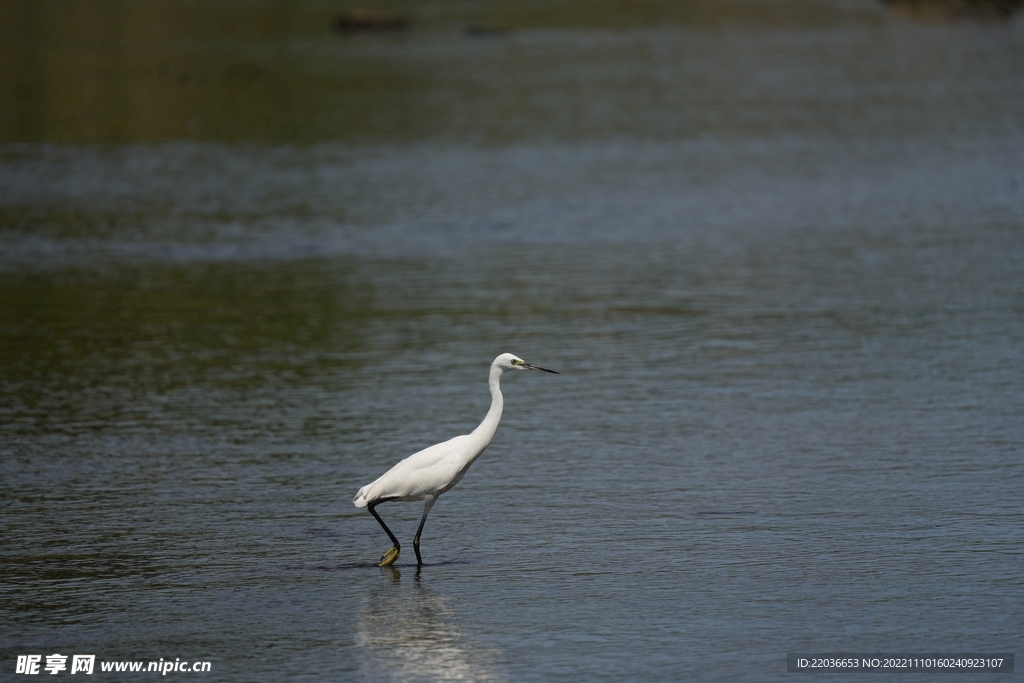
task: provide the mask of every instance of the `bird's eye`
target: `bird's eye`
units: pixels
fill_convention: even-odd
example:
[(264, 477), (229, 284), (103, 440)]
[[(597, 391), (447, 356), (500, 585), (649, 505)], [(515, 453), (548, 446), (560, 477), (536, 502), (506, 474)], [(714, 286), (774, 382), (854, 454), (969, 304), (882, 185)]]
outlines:
[(511, 362), (512, 365), (518, 365), (522, 363), (522, 361), (517, 359), (513, 359)]

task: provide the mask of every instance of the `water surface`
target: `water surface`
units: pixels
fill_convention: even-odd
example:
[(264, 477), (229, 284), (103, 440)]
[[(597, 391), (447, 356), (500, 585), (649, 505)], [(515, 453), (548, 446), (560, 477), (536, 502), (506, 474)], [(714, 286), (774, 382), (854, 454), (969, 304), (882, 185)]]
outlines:
[[(765, 681), (784, 677), (786, 651), (1021, 652), (1024, 375), (1024, 157), (1021, 22), (913, 23), (868, 2), (676, 11), (519, 14), (503, 6), (426, 4), (397, 35), (332, 36), (328, 11), (312, 2), (261, 29), (173, 29), (156, 43), (125, 22), (127, 40), (60, 39), (62, 3), (41, 3), (40, 36), (20, 53), (58, 59), (61, 51), (154, 53), (153, 72), (124, 76), (122, 94), (147, 86), (176, 105), (148, 115), (99, 90), (76, 124), (30, 93), (20, 102), (28, 128), (6, 127), (0, 155), (0, 474), (3, 667), (19, 654), (94, 653), (102, 660), (209, 659), (214, 679), (511, 681), (661, 679)], [(432, 512), (423, 535), (424, 568), (417, 573), (410, 547), (391, 570), (373, 565), (389, 543), (370, 515), (350, 505), (353, 492), (414, 450), (472, 429), (487, 411), (486, 365), (505, 350), (562, 373), (505, 377), (506, 413), (493, 445)], [(239, 51), (261, 70), (214, 71), (190, 99), (158, 80), (162, 58), (175, 89), (201, 86), (175, 59), (236, 65)], [(206, 110), (246, 73), (244, 109), (279, 122), (265, 126)], [(412, 541), (421, 506), (391, 502), (379, 509), (405, 544)], [(361, 91), (344, 84), (357, 62), (376, 78), (389, 69), (404, 76)], [(275, 79), (291, 84), (289, 105), (250, 106)], [(463, 32), (472, 21), (510, 28), (478, 40)], [(159, 11), (162, 3), (109, 3), (108, 10)]]

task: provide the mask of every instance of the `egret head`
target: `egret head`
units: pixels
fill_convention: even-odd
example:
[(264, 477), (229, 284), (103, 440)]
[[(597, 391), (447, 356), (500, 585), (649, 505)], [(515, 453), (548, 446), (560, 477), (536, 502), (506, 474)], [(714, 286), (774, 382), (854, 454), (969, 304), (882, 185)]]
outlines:
[(503, 371), (514, 370), (538, 370), (559, 375), (556, 371), (533, 365), (512, 354), (506, 353), (499, 356), (494, 360), (493, 365), (498, 367)]

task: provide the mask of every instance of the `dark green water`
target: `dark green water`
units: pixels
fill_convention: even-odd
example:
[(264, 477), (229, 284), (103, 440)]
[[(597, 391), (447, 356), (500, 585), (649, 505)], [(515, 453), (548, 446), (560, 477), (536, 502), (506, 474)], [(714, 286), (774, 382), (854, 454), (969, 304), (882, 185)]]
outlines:
[[(411, 22), (403, 32), (339, 37), (328, 29), (337, 8), (317, 3), (2, 3), (5, 99), (0, 104), (0, 667), (13, 677), (17, 655), (96, 654), (98, 660), (211, 661), (210, 680), (773, 680), (785, 678), (786, 652), (1022, 652), (1024, 512), (1024, 25), (1020, 20), (919, 23), (870, 2), (594, 5), (394, 4)], [(492, 446), (432, 512), (423, 535), (424, 568), (417, 573), (410, 547), (392, 570), (372, 564), (390, 544), (370, 515), (350, 504), (355, 491), (414, 450), (472, 429), (487, 411), (486, 365), (505, 350), (562, 373), (507, 376), (505, 416)], [(394, 502), (378, 508), (405, 544), (414, 534), (421, 506)]]

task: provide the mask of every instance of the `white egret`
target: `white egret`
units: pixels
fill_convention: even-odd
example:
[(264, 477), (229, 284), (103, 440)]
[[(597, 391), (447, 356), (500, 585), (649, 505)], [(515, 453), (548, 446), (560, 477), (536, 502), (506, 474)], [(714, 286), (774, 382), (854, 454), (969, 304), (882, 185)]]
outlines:
[(401, 544), (374, 509), (378, 504), (389, 501), (425, 501), (423, 514), (413, 542), (418, 566), (423, 565), (420, 550), (420, 538), (427, 515), (437, 498), (460, 481), (469, 467), (481, 454), (493, 439), (503, 411), (503, 398), (500, 388), (500, 378), (505, 371), (530, 369), (559, 374), (555, 371), (529, 364), (516, 356), (508, 353), (497, 356), (490, 366), (489, 379), (491, 406), (486, 416), (479, 426), (469, 434), (458, 436), (415, 453), (402, 460), (375, 481), (359, 489), (353, 500), (356, 507), (367, 507), (393, 542), (393, 546), (381, 558), (380, 567), (391, 565), (399, 558)]

